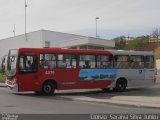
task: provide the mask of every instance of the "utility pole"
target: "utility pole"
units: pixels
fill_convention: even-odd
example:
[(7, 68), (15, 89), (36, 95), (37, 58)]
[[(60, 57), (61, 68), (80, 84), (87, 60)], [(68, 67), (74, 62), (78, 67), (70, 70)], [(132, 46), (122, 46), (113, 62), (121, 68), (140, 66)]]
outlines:
[(14, 38), (15, 36), (15, 23), (14, 25), (14, 30), (13, 28)]
[(96, 26), (96, 37), (98, 38), (99, 37), (97, 31), (97, 20), (100, 18), (98, 17), (95, 18)]
[(25, 39), (27, 42), (27, 38), (26, 27), (27, 27), (26, 24), (26, 9), (27, 7), (26, 0), (25, 1)]

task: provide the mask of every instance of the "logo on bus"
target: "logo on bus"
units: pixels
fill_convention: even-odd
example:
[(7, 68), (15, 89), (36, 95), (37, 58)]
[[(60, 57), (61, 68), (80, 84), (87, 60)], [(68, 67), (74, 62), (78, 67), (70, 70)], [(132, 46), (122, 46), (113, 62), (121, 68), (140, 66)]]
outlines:
[(142, 74), (143, 71), (141, 70), (139, 70), (139, 74)]
[(56, 73), (53, 71), (45, 71), (46, 76), (47, 75), (52, 75), (50, 74), (54, 75)]

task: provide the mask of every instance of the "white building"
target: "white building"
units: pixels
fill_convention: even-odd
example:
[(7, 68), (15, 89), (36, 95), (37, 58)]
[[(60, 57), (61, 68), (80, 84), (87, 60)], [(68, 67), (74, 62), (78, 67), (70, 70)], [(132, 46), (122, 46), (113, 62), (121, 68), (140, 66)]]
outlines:
[(77, 35), (65, 33), (51, 31), (45, 30), (40, 30), (38, 31), (27, 33), (27, 40), (24, 34), (22, 35), (17, 36), (0, 40), (0, 64), (3, 57), (3, 56), (8, 54), (9, 49), (15, 49), (24, 47), (27, 48), (33, 48), (52, 47), (59, 47), (63, 48), (82, 49), (103, 49), (112, 48), (115, 46), (115, 42), (114, 41), (102, 39), (98, 38), (88, 37)]

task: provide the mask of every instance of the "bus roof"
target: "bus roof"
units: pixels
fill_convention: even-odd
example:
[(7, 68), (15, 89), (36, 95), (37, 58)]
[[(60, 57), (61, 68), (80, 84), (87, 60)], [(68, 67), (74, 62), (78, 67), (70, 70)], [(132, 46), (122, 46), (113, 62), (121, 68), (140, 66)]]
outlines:
[(121, 50), (109, 50), (113, 55), (117, 55), (115, 54), (122, 55), (154, 55), (154, 51), (137, 51), (129, 50), (131, 51)]
[(38, 53), (64, 53), (68, 54), (66, 53), (79, 54), (106, 54), (121, 55), (154, 55), (154, 52), (152, 51), (134, 51), (118, 50), (88, 50), (84, 49), (86, 50), (82, 49), (84, 50), (80, 49), (72, 49), (56, 48), (19, 48), (19, 51), (22, 52), (26, 52), (33, 53), (31, 52)]
[(71, 49), (57, 48), (19, 48), (19, 51), (22, 52), (27, 52), (31, 53), (32, 52), (37, 53), (41, 52), (39, 53), (65, 53), (68, 54), (66, 53), (79, 54), (112, 54), (110, 51), (106, 50), (86, 50), (78, 49), (80, 50), (76, 49)]

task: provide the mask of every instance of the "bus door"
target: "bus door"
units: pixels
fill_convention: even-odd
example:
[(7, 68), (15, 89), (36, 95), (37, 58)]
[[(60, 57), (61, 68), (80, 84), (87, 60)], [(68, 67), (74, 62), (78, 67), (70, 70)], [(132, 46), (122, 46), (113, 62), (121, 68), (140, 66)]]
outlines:
[(153, 80), (155, 77), (155, 72), (154, 61), (154, 57), (152, 56), (145, 56), (145, 80)]
[(33, 54), (23, 54), (25, 55), (20, 55), (18, 69), (19, 67), (18, 72), (18, 73), (17, 80), (18, 78), (19, 91), (34, 91), (35, 89), (36, 82), (38, 81), (38, 59), (37, 55)]

